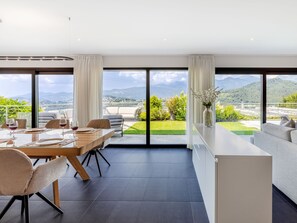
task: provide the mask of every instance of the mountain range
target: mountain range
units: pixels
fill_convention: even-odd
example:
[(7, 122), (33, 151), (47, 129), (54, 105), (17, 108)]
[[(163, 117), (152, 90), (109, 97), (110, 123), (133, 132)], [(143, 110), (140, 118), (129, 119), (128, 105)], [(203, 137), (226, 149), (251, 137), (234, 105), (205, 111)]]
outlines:
[[(218, 100), (222, 103), (242, 103), (240, 102), (249, 103), (260, 103), (261, 99), (261, 86), (260, 82), (256, 82), (249, 84), (240, 88), (223, 91), (219, 96)], [(267, 82), (267, 103), (278, 103), (282, 102), (283, 97), (297, 92), (297, 82), (288, 80), (284, 80), (277, 77), (278, 78), (268, 79)]]
[(216, 79), (215, 82), (215, 86), (219, 88), (219, 89), (228, 90), (239, 88), (240, 88), (247, 85), (255, 82), (259, 82), (260, 78), (259, 77), (251, 76), (241, 76), (239, 77), (229, 77), (222, 79)]
[[(223, 91), (219, 97), (219, 101), (223, 103), (239, 103), (243, 102), (256, 103), (260, 103), (261, 87), (259, 78), (254, 76), (242, 76), (238, 77), (234, 76), (216, 80), (216, 86), (223, 89)], [(297, 92), (297, 80), (295, 76), (280, 76), (273, 78), (269, 78), (267, 81), (267, 102), (281, 102), (283, 97), (293, 93)], [(124, 99), (133, 100), (145, 100), (146, 96), (146, 89), (144, 85), (143, 87), (135, 87), (120, 89), (105, 90), (103, 93), (104, 98), (107, 99), (111, 98), (120, 100)], [(167, 84), (151, 85), (150, 94), (155, 95), (161, 98), (167, 98), (178, 95), (182, 92), (187, 92), (187, 83), (183, 81)], [(48, 104), (69, 103), (73, 102), (73, 94), (68, 92), (60, 92), (56, 93), (46, 92), (39, 92), (39, 99), (41, 104)], [(31, 102), (31, 94), (26, 94), (14, 97), (12, 98), (22, 100)]]

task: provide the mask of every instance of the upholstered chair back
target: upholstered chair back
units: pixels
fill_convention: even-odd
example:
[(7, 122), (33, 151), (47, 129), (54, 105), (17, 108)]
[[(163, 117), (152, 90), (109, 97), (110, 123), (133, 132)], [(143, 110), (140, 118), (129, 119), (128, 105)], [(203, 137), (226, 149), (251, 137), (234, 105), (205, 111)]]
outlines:
[(0, 195), (22, 195), (26, 190), (33, 174), (34, 170), (31, 161), (26, 154), (18, 150), (12, 149), (0, 149)]
[[(61, 128), (59, 122), (60, 124), (60, 119), (53, 119), (49, 121), (48, 121), (45, 126), (45, 128), (53, 129), (57, 129)], [(67, 120), (67, 125), (63, 128), (67, 129), (70, 128), (69, 121), (70, 120)]]
[[(26, 125), (27, 121), (26, 119), (15, 119), (18, 123), (18, 129), (26, 129)], [(5, 122), (4, 124), (2, 124), (1, 128), (7, 128), (7, 126)]]
[(111, 128), (110, 121), (107, 119), (94, 119), (90, 121), (89, 121), (87, 125), (87, 127), (90, 127), (98, 129), (109, 129)]

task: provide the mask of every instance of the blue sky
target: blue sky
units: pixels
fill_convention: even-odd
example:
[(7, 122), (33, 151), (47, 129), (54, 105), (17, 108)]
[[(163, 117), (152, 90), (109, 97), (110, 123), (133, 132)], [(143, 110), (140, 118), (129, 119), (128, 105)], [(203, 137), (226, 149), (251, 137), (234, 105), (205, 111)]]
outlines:
[[(22, 95), (26, 94), (31, 93), (31, 75), (4, 75), (0, 74), (0, 96), (10, 97)], [(40, 91), (45, 92), (73, 92), (73, 75), (39, 75), (39, 87)]]
[[(104, 71), (103, 86), (105, 91), (106, 90), (119, 89), (135, 87), (145, 87), (146, 83), (146, 72), (141, 70), (137, 71), (129, 70), (131, 71), (114, 71), (110, 70), (112, 71)], [(151, 71), (151, 85), (166, 84), (171, 84), (178, 81), (182, 81), (187, 82), (187, 78), (188, 72), (186, 71), (161, 71), (155, 70), (157, 71)]]
[[(125, 70), (127, 71), (104, 71), (103, 85), (105, 90), (118, 89), (134, 87), (144, 87), (146, 83), (146, 71)], [(18, 75), (7, 75), (3, 74), (5, 75), (0, 75), (0, 95), (7, 97), (11, 97), (18, 96), (31, 93), (31, 75), (22, 74)], [(39, 75), (39, 88), (41, 92), (73, 92), (73, 75)], [(151, 85), (166, 84), (171, 84), (177, 81), (187, 81), (187, 71), (156, 71), (151, 71)]]

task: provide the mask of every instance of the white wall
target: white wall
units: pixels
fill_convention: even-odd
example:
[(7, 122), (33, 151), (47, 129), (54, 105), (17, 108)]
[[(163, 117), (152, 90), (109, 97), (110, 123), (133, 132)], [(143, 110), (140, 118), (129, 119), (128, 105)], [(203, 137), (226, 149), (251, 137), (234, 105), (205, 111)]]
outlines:
[[(132, 67), (140, 67), (144, 68), (149, 67), (188, 67), (187, 58), (185, 54), (180, 56), (103, 56), (104, 63), (104, 67), (108, 68), (113, 67), (117, 68)], [(248, 56), (220, 55), (215, 56), (216, 67), (289, 67), (297, 67), (297, 56)], [(75, 61), (0, 61), (0, 67), (73, 67)]]
[(297, 67), (297, 56), (231, 56), (217, 55), (219, 56), (215, 56), (215, 59), (216, 67), (261, 67), (265, 68), (270, 67), (284, 67), (288, 68)]

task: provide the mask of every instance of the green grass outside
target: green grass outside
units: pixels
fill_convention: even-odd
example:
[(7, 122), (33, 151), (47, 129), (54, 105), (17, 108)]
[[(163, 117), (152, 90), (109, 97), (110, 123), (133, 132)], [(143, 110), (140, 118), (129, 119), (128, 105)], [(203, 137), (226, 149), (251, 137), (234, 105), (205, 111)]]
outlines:
[[(149, 124), (151, 124), (151, 134), (154, 135), (185, 135), (186, 129), (186, 122), (184, 121), (153, 121)], [(128, 134), (143, 135), (146, 133), (146, 125), (145, 121), (139, 121), (132, 125), (131, 127), (124, 131), (124, 134)]]
[(259, 129), (252, 127), (248, 127), (239, 122), (217, 122), (217, 124), (218, 124), (230, 131), (238, 135), (254, 135), (252, 134), (256, 131), (259, 131)]
[[(186, 122), (184, 121), (152, 121), (151, 124), (151, 134), (154, 135), (185, 135), (186, 129)], [(254, 132), (259, 130), (256, 128), (252, 127), (248, 127), (239, 122), (218, 122), (218, 124), (230, 131), (238, 135), (253, 135)], [(144, 135), (146, 132), (146, 125), (145, 121), (139, 121), (132, 125), (131, 127), (124, 131), (124, 135), (125, 134)]]

